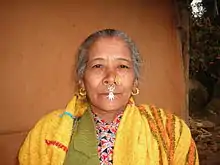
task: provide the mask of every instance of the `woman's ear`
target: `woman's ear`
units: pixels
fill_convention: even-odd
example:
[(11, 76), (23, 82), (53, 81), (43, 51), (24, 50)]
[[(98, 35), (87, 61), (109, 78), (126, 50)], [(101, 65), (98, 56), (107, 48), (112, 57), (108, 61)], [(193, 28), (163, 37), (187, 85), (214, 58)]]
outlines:
[(78, 81), (78, 87), (81, 88), (85, 89), (84, 81), (81, 79)]
[(138, 87), (139, 83), (138, 84), (138, 79), (135, 79), (134, 82), (134, 88)]

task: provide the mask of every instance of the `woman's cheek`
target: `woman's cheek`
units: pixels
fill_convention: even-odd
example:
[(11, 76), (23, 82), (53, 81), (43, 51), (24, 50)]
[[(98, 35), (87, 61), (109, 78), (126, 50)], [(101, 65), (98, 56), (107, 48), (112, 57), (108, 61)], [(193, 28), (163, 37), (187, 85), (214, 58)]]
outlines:
[(95, 69), (94, 69), (89, 72), (89, 76), (93, 79), (96, 77), (98, 77), (103, 76), (105, 71), (103, 70), (105, 69), (99, 68)]
[(121, 77), (121, 81), (125, 80), (126, 81), (131, 81), (131, 83), (134, 78), (134, 73), (133, 72), (128, 70), (124, 70), (124, 71), (117, 72), (117, 73), (119, 77), (120, 79)]

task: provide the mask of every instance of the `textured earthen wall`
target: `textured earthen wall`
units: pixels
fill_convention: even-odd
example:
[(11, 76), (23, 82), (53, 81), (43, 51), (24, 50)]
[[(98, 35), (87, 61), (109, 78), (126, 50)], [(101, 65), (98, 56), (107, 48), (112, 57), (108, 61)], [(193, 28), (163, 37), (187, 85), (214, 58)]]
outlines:
[(0, 132), (1, 164), (8, 165), (14, 164), (16, 153), (21, 143), (25, 136), (25, 132), (29, 130), (40, 117), (54, 109), (63, 108), (70, 99), (74, 91), (74, 86), (72, 83), (71, 72), (74, 62), (74, 55), (78, 46), (89, 34), (99, 29), (106, 28), (114, 28), (122, 30), (128, 33), (136, 42), (145, 61), (140, 82), (141, 93), (137, 99), (139, 103), (147, 103), (154, 104), (180, 115), (184, 114), (184, 89), (185, 89), (179, 44), (177, 39), (173, 13), (174, 9), (170, 2), (162, 0), (148, 2), (147, 0), (121, 1), (117, 0), (107, 1), (82, 1), (67, 2), (61, 1), (48, 1), (32, 3), (30, 2), (0, 2), (0, 19), (1, 23), (0, 30), (0, 104)]

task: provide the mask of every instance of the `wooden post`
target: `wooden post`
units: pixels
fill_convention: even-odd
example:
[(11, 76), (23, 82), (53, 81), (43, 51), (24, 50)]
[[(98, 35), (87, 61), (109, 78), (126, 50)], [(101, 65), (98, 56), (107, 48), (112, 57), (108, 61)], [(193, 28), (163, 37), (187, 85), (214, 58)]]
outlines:
[(189, 78), (189, 59), (190, 61), (189, 54), (189, 35), (190, 17), (189, 4), (192, 2), (188, 0), (174, 0), (175, 12), (176, 20), (177, 24), (176, 25), (178, 33), (180, 38), (182, 53), (182, 62), (184, 75), (185, 83), (185, 101), (184, 110), (183, 114), (180, 115), (183, 116), (185, 121), (188, 123), (189, 117), (189, 92), (188, 88)]

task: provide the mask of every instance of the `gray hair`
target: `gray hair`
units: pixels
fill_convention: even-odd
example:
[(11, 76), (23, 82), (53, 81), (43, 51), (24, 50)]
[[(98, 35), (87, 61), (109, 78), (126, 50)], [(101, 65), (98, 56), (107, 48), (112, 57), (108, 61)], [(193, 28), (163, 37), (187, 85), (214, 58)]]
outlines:
[(112, 29), (105, 29), (96, 32), (87, 37), (84, 41), (79, 48), (77, 53), (76, 66), (76, 75), (78, 80), (83, 78), (86, 67), (86, 66), (88, 59), (88, 54), (91, 47), (98, 39), (108, 37), (117, 37), (123, 40), (127, 45), (131, 53), (131, 58), (133, 63), (135, 76), (135, 79), (139, 79), (140, 73), (140, 66), (142, 62), (139, 51), (138, 50), (135, 44), (129, 36), (125, 33), (121, 31)]

